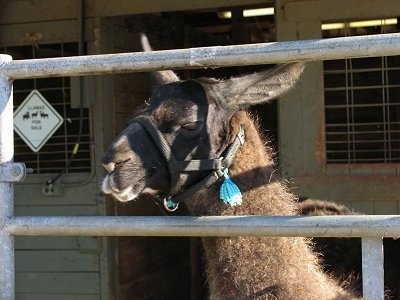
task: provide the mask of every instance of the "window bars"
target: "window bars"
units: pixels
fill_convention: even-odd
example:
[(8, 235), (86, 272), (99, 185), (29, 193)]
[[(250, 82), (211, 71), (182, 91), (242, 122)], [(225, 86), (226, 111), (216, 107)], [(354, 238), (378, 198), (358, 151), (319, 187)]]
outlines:
[[(73, 106), (73, 97), (78, 95), (72, 95), (72, 87), (70, 77), (60, 77), (18, 80), (13, 85), (14, 107), (17, 108), (33, 89), (38, 90), (50, 103), (61, 116), (65, 120), (62, 125), (38, 152), (33, 152), (20, 137), (16, 134), (14, 138), (15, 144), (15, 161), (23, 161), (28, 167), (33, 169), (33, 174), (41, 174), (58, 173), (67, 165), (73, 148), (78, 138), (79, 127), (79, 123), (83, 122), (83, 130), (80, 141), (79, 154), (68, 168), (68, 173), (86, 172), (89, 173), (91, 169), (89, 118), (89, 108), (83, 108), (83, 117), (81, 121), (79, 108)], [(13, 46), (0, 48), (0, 52), (12, 55), (14, 60), (56, 57), (66, 57), (74, 55), (78, 55), (78, 43), (58, 43), (56, 44), (38, 44), (26, 46)], [(79, 102), (79, 98), (74, 100)]]
[[(324, 78), (325, 84), (325, 100), (326, 150), (327, 163), (352, 164), (377, 164), (400, 163), (400, 56), (382, 57), (354, 58), (329, 61), (324, 62), (325, 74)], [(381, 26), (371, 29), (378, 33), (385, 33), (386, 27), (382, 20)], [(347, 26), (342, 33), (350, 37), (354, 30)]]

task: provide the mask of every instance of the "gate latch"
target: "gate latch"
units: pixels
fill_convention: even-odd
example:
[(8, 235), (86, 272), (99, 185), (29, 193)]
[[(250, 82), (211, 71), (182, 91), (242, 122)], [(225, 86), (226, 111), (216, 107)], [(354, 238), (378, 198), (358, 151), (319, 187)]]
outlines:
[(0, 165), (0, 182), (18, 182), (24, 180), (25, 177), (27, 172), (27, 169), (24, 163), (20, 163), (9, 162), (1, 164)]

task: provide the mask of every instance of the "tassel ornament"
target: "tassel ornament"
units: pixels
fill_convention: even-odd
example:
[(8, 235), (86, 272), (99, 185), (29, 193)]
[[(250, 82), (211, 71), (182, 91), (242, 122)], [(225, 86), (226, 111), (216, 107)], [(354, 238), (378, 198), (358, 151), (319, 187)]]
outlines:
[(224, 203), (234, 207), (242, 204), (242, 195), (240, 190), (238, 186), (229, 178), (228, 173), (228, 169), (225, 169), (223, 175), (224, 179), (220, 188), (220, 198)]

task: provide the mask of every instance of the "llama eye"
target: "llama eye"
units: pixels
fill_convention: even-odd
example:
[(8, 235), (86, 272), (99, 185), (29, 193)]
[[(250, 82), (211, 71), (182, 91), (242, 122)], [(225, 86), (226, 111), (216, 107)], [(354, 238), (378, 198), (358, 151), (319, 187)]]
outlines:
[(201, 121), (197, 121), (195, 122), (191, 122), (183, 124), (182, 127), (183, 128), (187, 130), (192, 131), (193, 131), (200, 127)]

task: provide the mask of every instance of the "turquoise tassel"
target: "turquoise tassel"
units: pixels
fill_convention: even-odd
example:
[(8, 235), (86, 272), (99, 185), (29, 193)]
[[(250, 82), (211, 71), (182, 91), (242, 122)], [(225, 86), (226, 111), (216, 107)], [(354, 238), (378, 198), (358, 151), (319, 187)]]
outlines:
[(220, 198), (224, 203), (229, 205), (232, 206), (236, 206), (242, 204), (242, 195), (240, 190), (238, 186), (229, 178), (228, 173), (228, 169), (225, 169), (223, 174), (224, 180), (220, 188)]

